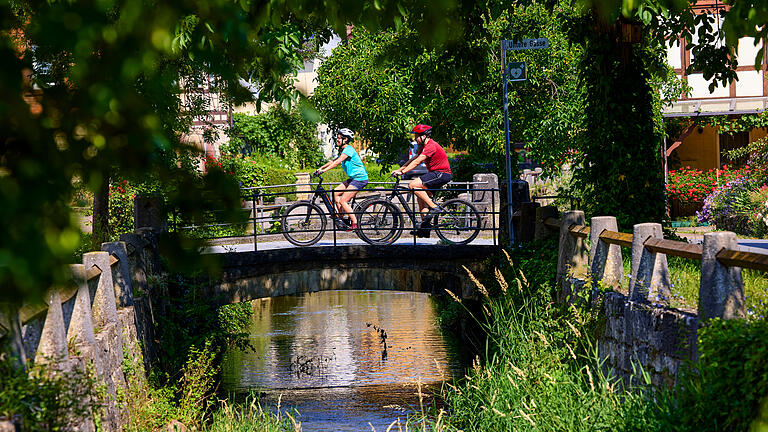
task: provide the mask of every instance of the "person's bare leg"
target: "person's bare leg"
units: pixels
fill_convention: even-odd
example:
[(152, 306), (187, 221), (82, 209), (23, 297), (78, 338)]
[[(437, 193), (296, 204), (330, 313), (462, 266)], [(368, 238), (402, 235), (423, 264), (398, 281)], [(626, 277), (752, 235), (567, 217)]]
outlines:
[(343, 214), (343, 209), (341, 205), (341, 199), (348, 187), (344, 183), (340, 183), (334, 190), (333, 197), (334, 204), (337, 214), (340, 218)]
[(355, 214), (349, 203), (352, 198), (359, 192), (354, 186), (350, 185), (342, 195), (340, 198), (340, 204), (342, 211), (348, 215), (353, 225), (357, 225), (357, 219)]
[(418, 204), (420, 212), (423, 218), (428, 211), (436, 206), (434, 202), (431, 198), (431, 193), (425, 189), (428, 189), (422, 182), (420, 178), (416, 178), (411, 181), (409, 185), (417, 199)]

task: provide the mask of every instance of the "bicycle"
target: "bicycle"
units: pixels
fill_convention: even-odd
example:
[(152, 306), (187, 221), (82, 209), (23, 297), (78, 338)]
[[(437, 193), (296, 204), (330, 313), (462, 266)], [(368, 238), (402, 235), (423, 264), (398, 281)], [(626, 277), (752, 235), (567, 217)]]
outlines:
[[(342, 217), (338, 215), (327, 190), (322, 186), (323, 180), (322, 176), (314, 174), (310, 175), (319, 179), (311, 199), (297, 202), (287, 207), (282, 216), (282, 233), (286, 240), (297, 246), (311, 246), (320, 240), (327, 230), (328, 214), (338, 230), (348, 231), (347, 226)], [(361, 207), (367, 200), (357, 203), (354, 198), (350, 203), (355, 214), (359, 214)], [(323, 204), (327, 213), (315, 202), (319, 199)], [(359, 236), (357, 229), (355, 233)]]
[[(400, 185), (401, 176), (393, 176), (396, 180), (392, 191), (388, 197), (367, 199), (361, 205), (362, 210), (358, 215), (358, 236), (369, 244), (378, 245), (392, 244), (400, 237), (405, 229), (403, 211), (410, 218), (411, 224), (415, 229), (420, 225), (417, 218), (418, 212), (410, 207), (404, 195), (412, 189)], [(468, 244), (479, 235), (481, 228), (481, 217), (477, 209), (470, 202), (456, 197), (442, 203), (440, 212), (432, 218), (433, 222), (430, 230), (434, 230), (440, 239), (451, 244)], [(402, 210), (392, 201), (397, 197)]]

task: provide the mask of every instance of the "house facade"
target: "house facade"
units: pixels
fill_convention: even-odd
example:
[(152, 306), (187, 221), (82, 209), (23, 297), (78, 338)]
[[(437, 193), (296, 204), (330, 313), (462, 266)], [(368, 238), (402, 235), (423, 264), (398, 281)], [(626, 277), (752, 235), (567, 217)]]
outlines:
[[(738, 79), (725, 87), (719, 86), (710, 92), (709, 83), (700, 72), (686, 73), (686, 68), (691, 65), (691, 52), (685, 48), (685, 41), (681, 37), (675, 45), (667, 48), (667, 61), (681, 79), (690, 86), (690, 91), (664, 110), (664, 116), (668, 118), (681, 118), (684, 126), (679, 136), (666, 141), (664, 151), (666, 171), (685, 166), (705, 170), (720, 168), (724, 165), (737, 166), (743, 164), (744, 160), (730, 160), (725, 152), (732, 149), (742, 147), (753, 141), (766, 136), (766, 129), (757, 129), (733, 133), (727, 133), (712, 126), (698, 126), (703, 123), (693, 120), (714, 116), (724, 116), (731, 119), (750, 114), (762, 113), (766, 108), (768, 97), (768, 81), (766, 81), (766, 67), (768, 56), (764, 52), (761, 69), (755, 70), (755, 57), (763, 43), (755, 46), (753, 38), (744, 38), (739, 41), (737, 55), (738, 67), (736, 71)], [(710, 15), (714, 28), (719, 29), (722, 22), (721, 12), (727, 7), (719, 0), (699, 0), (695, 8), (696, 13)]]

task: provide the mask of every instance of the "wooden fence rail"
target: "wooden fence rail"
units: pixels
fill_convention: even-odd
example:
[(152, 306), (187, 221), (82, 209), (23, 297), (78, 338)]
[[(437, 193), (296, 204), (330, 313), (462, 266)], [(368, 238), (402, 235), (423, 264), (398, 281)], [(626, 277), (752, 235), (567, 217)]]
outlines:
[[(591, 226), (585, 225), (583, 212), (575, 210), (564, 213), (561, 219), (545, 216), (553, 214), (553, 209), (541, 208), (536, 209), (537, 231), (560, 232), (560, 241), (557, 273), (563, 297), (569, 294), (574, 278), (583, 279), (585, 267), (589, 267), (592, 275), (613, 286), (618, 285), (624, 276), (620, 249), (610, 249), (615, 246), (632, 249), (631, 273), (628, 290), (632, 301), (644, 301), (670, 298), (670, 279), (666, 256), (675, 256), (702, 262), (698, 309), (700, 316), (708, 318), (716, 317), (727, 318), (742, 317), (746, 315), (743, 283), (741, 272), (745, 268), (768, 272), (768, 255), (738, 250), (736, 234), (728, 232), (705, 233), (703, 244), (692, 244), (662, 238), (660, 224), (636, 224), (632, 234), (602, 228), (599, 234), (593, 235)], [(615, 218), (608, 217), (593, 218), (592, 225), (616, 227)], [(588, 253), (584, 239), (592, 238), (592, 252)], [(563, 221), (578, 222), (565, 227)], [(635, 238), (643, 238), (642, 243)], [(584, 259), (589, 255), (589, 263)]]

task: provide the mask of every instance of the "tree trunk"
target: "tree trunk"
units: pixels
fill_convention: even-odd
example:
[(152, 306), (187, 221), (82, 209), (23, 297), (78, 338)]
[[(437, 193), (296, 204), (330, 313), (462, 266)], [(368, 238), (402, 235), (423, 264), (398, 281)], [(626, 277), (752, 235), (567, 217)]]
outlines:
[(106, 175), (101, 185), (94, 195), (93, 208), (92, 239), (92, 250), (101, 250), (101, 243), (109, 241), (109, 179)]

